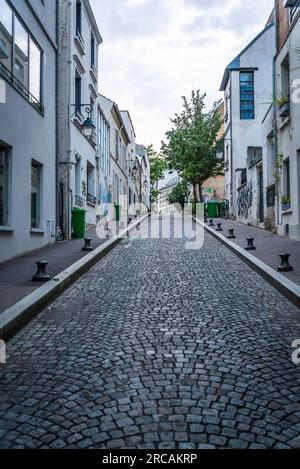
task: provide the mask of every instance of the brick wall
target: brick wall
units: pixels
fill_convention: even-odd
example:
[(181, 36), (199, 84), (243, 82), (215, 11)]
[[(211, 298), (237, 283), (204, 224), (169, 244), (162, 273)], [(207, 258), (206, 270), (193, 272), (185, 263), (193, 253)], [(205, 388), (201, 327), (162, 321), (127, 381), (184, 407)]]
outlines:
[(277, 4), (277, 14), (278, 28), (277, 32), (278, 48), (278, 52), (282, 48), (288, 36), (289, 32), (289, 10), (288, 8), (284, 8), (284, 0), (276, 0)]

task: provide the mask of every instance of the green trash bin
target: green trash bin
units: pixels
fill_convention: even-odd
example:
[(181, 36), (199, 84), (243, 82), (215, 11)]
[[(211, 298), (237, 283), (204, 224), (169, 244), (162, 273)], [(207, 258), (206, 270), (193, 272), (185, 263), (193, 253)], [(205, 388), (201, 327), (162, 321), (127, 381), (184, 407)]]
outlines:
[(116, 204), (115, 205), (115, 213), (116, 221), (120, 221), (121, 215), (121, 206)]
[(72, 222), (73, 230), (75, 237), (80, 239), (84, 238), (86, 230), (86, 221), (85, 217), (86, 211), (85, 209), (77, 208), (76, 207), (72, 209)]
[(207, 202), (207, 212), (208, 218), (214, 219), (212, 218), (218, 218), (219, 214), (219, 208), (218, 201), (214, 200)]

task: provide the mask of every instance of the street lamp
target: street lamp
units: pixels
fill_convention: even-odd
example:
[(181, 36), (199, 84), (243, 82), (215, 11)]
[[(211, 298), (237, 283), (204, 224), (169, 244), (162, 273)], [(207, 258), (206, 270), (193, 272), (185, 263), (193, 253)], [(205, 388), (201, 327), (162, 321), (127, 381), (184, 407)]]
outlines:
[(93, 111), (93, 105), (89, 104), (73, 104), (75, 105), (70, 105), (75, 108), (75, 110), (71, 117), (78, 113), (82, 116), (81, 112), (81, 108), (85, 108), (85, 111), (87, 115), (87, 117), (84, 121), (81, 127), (82, 127), (82, 132), (84, 136), (88, 139), (90, 139), (94, 138), (96, 128), (92, 120), (91, 115)]

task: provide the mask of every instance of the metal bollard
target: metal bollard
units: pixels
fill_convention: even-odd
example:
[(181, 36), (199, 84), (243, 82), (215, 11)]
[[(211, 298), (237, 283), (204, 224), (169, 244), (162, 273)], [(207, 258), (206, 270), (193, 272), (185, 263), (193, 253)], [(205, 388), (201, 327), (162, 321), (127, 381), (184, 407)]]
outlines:
[(204, 223), (207, 223), (208, 221), (207, 213), (205, 213), (204, 216)]
[(229, 239), (235, 239), (236, 237), (234, 233), (234, 229), (229, 229), (229, 231), (228, 229), (229, 233), (227, 237)]
[(246, 245), (245, 250), (250, 251), (256, 250), (256, 248), (253, 243), (254, 242), (254, 238), (247, 238), (247, 247)]
[(47, 274), (46, 269), (48, 262), (46, 261), (37, 261), (36, 263), (37, 267), (37, 271), (35, 275), (32, 278), (33, 281), (40, 282), (45, 282), (50, 280), (50, 276)]
[(223, 223), (217, 223), (217, 227), (216, 231), (218, 232), (222, 232), (223, 231), (222, 224)]
[(86, 252), (93, 251), (93, 247), (91, 245), (91, 240), (92, 242), (91, 238), (84, 238), (85, 245), (84, 246), (82, 249), (83, 252)]
[(216, 226), (214, 224), (214, 220), (212, 219), (210, 219), (209, 222), (209, 226), (211, 227)]
[(290, 254), (284, 253), (285, 254), (280, 254), (279, 256), (281, 259), (281, 264), (278, 268), (277, 270), (280, 272), (289, 272), (293, 271), (293, 267), (291, 266), (289, 262)]

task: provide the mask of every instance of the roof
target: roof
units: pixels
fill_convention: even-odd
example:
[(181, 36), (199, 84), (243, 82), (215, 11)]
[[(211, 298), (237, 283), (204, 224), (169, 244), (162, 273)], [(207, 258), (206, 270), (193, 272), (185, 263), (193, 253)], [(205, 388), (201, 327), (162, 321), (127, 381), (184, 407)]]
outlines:
[(274, 27), (274, 22), (270, 23), (268, 23), (266, 27), (244, 48), (227, 66), (224, 72), (224, 73), (220, 88), (220, 91), (225, 91), (230, 76), (230, 72), (235, 70), (239, 70), (241, 68), (240, 64), (240, 60), (247, 50), (249, 50), (267, 31), (273, 27)]
[(98, 25), (96, 20), (92, 9), (89, 0), (84, 0), (84, 4), (86, 8), (87, 13), (92, 26), (95, 37), (99, 45), (100, 44), (104, 41), (103, 40), (99, 30)]

